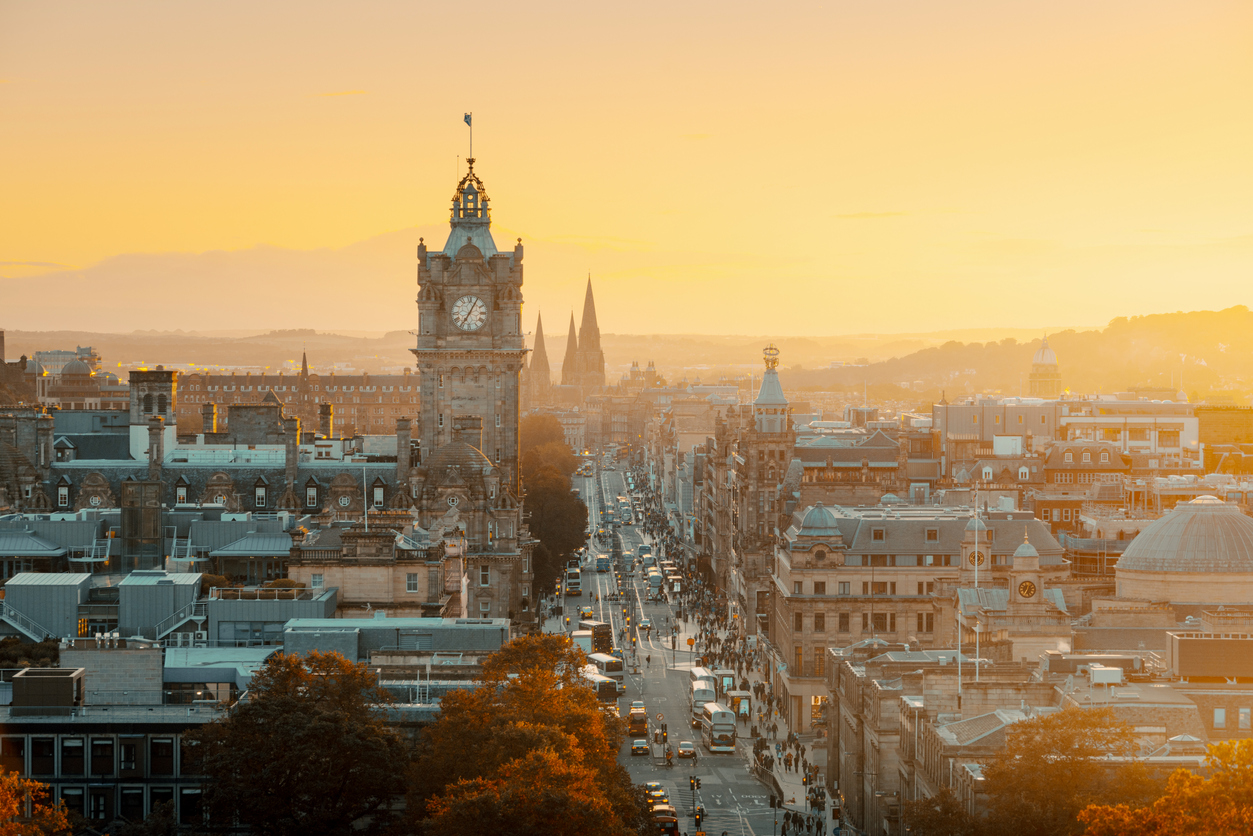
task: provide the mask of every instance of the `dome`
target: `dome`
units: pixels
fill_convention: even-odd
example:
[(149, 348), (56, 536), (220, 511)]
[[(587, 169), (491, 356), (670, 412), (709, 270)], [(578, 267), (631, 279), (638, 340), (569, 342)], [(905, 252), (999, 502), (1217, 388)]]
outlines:
[(894, 505), (909, 504), (893, 493), (886, 493), (881, 498), (879, 502), (880, 505)]
[(1118, 596), (1185, 603), (1247, 603), (1247, 585), (1253, 578), (1253, 519), (1241, 513), (1238, 507), (1211, 496), (1201, 496), (1189, 502), (1179, 504), (1173, 511), (1150, 524), (1132, 541), (1116, 564)]
[(1055, 352), (1049, 347), (1047, 337), (1042, 342), (1042, 346), (1035, 354), (1032, 361), (1034, 365), (1047, 365), (1058, 366), (1058, 361)]
[(494, 465), (480, 450), (465, 442), (458, 441), (447, 444), (437, 449), (423, 464), (434, 484), (441, 484), (449, 470), (454, 470), (464, 480), (485, 475), (494, 469)]
[(1014, 559), (1021, 558), (1038, 558), (1039, 554), (1035, 547), (1031, 545), (1024, 534), (1024, 541), (1015, 551), (1013, 555)]
[(804, 516), (798, 534), (802, 536), (831, 536), (840, 534), (836, 520), (833, 514), (820, 503), (808, 509)]
[(83, 360), (75, 359), (66, 363), (61, 372), (62, 375), (85, 375), (90, 376), (92, 373), (91, 369)]
[(976, 514), (967, 524), (964, 529), (967, 531), (987, 531), (987, 524)]

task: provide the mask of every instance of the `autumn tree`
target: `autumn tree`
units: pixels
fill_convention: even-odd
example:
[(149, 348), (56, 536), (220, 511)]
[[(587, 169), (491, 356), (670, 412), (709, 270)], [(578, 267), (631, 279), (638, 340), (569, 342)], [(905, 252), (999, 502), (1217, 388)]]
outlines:
[[(69, 824), (64, 807), (59, 801), (50, 802), (47, 786), (35, 780), (24, 778), (17, 772), (0, 771), (0, 836), (38, 836), (68, 832)], [(28, 819), (26, 806), (28, 799), (32, 806)]]
[(1106, 755), (1129, 756), (1136, 750), (1133, 730), (1106, 708), (1070, 708), (1015, 723), (1006, 729), (1006, 746), (983, 767), (989, 800), (987, 823), (992, 833), (1013, 833), (1017, 836), (1067, 836), (1083, 831), (1076, 815), (1090, 804), (1111, 802), (1116, 799), (1152, 799), (1157, 789), (1142, 765), (1135, 763), (1122, 764), (1104, 759)]
[(1227, 741), (1209, 746), (1206, 761), (1209, 776), (1203, 778), (1184, 768), (1175, 771), (1168, 780), (1163, 795), (1150, 804), (1138, 807), (1124, 803), (1089, 806), (1078, 815), (1080, 823), (1086, 826), (1086, 836), (1173, 836), (1177, 834), (1194, 834), (1198, 836), (1245, 836), (1253, 832), (1253, 739)]
[[(647, 808), (625, 769), (615, 760), (625, 732), (620, 720), (602, 710), (592, 690), (582, 685), (580, 673), (586, 657), (563, 636), (543, 635), (516, 639), (486, 661), (481, 684), (473, 690), (455, 691), (443, 698), (439, 720), (424, 731), (411, 774), (407, 807), (415, 816), (430, 815), (430, 820), (413, 824), (440, 824), (428, 832), (468, 832), (487, 821), (492, 823), (484, 832), (530, 833), (530, 816), (545, 808), (521, 803), (521, 798), (541, 792), (534, 776), (548, 774), (553, 783), (540, 794), (550, 809), (568, 810), (578, 821), (593, 813), (602, 817), (593, 832), (611, 834), (636, 832), (647, 823)], [(517, 819), (504, 823), (492, 817), (508, 815), (515, 806)], [(484, 809), (475, 813), (475, 803), (482, 802)], [(550, 818), (550, 828), (559, 824)]]
[(907, 823), (910, 833), (914, 836), (976, 836), (980, 832), (979, 821), (969, 814), (958, 798), (948, 788), (944, 788), (940, 793), (933, 797), (906, 802), (903, 812), (903, 821)]
[(257, 834), (365, 834), (386, 832), (394, 823), (392, 801), (404, 793), (404, 776), (410, 749), (396, 730), (387, 724), (379, 706), (390, 700), (364, 665), (351, 663), (339, 654), (314, 652), (304, 658), (280, 653), (271, 657), (252, 680), (249, 700), (240, 702), (227, 717), (214, 721), (189, 735), (200, 756), (200, 772), (209, 777), (204, 798), (212, 819), (222, 821), (238, 820)]
[(543, 413), (533, 413), (522, 418), (519, 425), (519, 452), (523, 455), (533, 448), (552, 443), (558, 443), (565, 444), (565, 432), (560, 422), (554, 415)]

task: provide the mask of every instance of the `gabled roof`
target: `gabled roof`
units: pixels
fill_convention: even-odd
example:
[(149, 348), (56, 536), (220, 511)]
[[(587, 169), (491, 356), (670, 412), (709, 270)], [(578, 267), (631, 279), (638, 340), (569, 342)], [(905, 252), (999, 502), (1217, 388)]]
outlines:
[(67, 550), (29, 531), (24, 530), (0, 530), (0, 557), (12, 557), (53, 558), (65, 555)]
[(291, 536), (284, 532), (277, 533), (251, 533), (223, 547), (211, 551), (209, 556), (214, 558), (227, 557), (289, 557), (292, 541)]

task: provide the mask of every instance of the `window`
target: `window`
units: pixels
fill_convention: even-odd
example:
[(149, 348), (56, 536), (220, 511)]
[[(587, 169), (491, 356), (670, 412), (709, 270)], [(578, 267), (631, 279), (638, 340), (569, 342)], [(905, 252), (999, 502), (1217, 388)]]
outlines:
[(878, 542), (883, 542), (885, 539), (885, 530), (880, 528), (872, 529), (872, 540)]
[(61, 745), (61, 765), (60, 772), (64, 775), (83, 775), (85, 766), (84, 757), (84, 741), (80, 738), (62, 738)]
[(442, 592), (439, 572), (440, 568), (428, 568), (427, 591), (427, 601), (438, 601)]
[(522, 568), (523, 574), (528, 574), (530, 571), (530, 562), (529, 557), (523, 557)]
[(1176, 448), (1180, 446), (1180, 432), (1177, 430), (1158, 430), (1158, 447)]
[(978, 424), (979, 420), (979, 416), (976, 414), (977, 415), (972, 415), (972, 424)]
[(1074, 460), (1073, 453), (1074, 452), (1068, 451), (1064, 454), (1064, 463), (1073, 463)]
[(814, 632), (825, 632), (825, 613), (819, 612), (814, 614), (813, 618), (814, 620), (813, 628)]
[(793, 586), (793, 594), (803, 594), (803, 581), (794, 581)]
[(1024, 419), (1023, 415), (1019, 414), (1018, 416), (1017, 414), (1017, 423), (1021, 425), (1022, 424), (1024, 423)]
[(444, 425), (444, 415), (441, 413), (438, 417), (438, 427), (442, 428)]
[(922, 566), (931, 566), (935, 565), (935, 555), (923, 555), (922, 558)]
[(821, 561), (825, 560), (826, 555), (826, 551), (823, 549), (818, 549), (814, 552), (816, 561)]
[(495, 417), (495, 424), (497, 428), (501, 427), (501, 417), (498, 413)]
[(843, 595), (847, 595), (851, 594), (850, 586), (850, 582), (839, 582), (838, 590), (838, 594)]
[(114, 742), (110, 737), (101, 739), (93, 739), (91, 743), (91, 755), (90, 774), (94, 776), (112, 776), (114, 771)]
[(797, 645), (794, 650), (795, 654), (795, 668), (794, 675), (799, 677), (804, 675), (803, 656), (803, 647)]
[(58, 507), (68, 507), (69, 503), (69, 490), (68, 486), (58, 486), (57, 491), (57, 501)]
[(1068, 509), (1062, 509), (1062, 513), (1063, 521), (1067, 522), (1071, 521), (1071, 509), (1067, 508)]
[(419, 577), (417, 573), (407, 573), (406, 578), (406, 592), (411, 594), (419, 592)]
[(188, 501), (187, 486), (178, 486), (176, 489), (176, 504), (187, 504)]
[(917, 631), (921, 633), (930, 633), (934, 632), (934, 613), (917, 613)]
[(179, 793), (179, 824), (192, 825), (202, 823), (203, 819), (201, 812), (202, 789), (198, 788), (181, 787)]
[(317, 505), (318, 497), (318, 492), (316, 487), (306, 487), (306, 503), (307, 507), (314, 507)]
[(826, 595), (826, 582), (814, 582), (814, 595)]
[(871, 585), (871, 595), (888, 595), (888, 582), (873, 582)]
[(812, 675), (817, 676), (823, 676), (824, 672), (824, 660), (825, 648), (821, 647), (814, 648), (814, 662)]
[(1090, 463), (1092, 459), (1091, 460), (1091, 455), (1090, 451), (1085, 450), (1082, 454), (1082, 463)]
[(1028, 468), (1024, 466), (1019, 468), (1018, 476), (1020, 481), (1024, 481), (1028, 480), (1030, 476), (1030, 472)]
[(1000, 415), (996, 415), (995, 417), (994, 415), (994, 424), (999, 425), (1001, 416)]
[[(877, 612), (873, 614), (872, 622), (873, 628), (876, 632), (886, 632), (889, 628), (889, 613)], [(894, 619), (894, 614), (891, 614), (893, 621)]]
[(838, 615), (838, 628), (840, 633), (846, 633), (850, 631), (850, 624), (849, 613), (843, 612)]
[(1213, 711), (1213, 728), (1216, 729), (1226, 729), (1226, 708), (1215, 708)]
[(53, 738), (32, 738), (31, 753), (31, 775), (52, 775), (56, 773), (55, 762), (55, 743)]
[(984, 481), (988, 481), (992, 480), (993, 476), (993, 472), (991, 467), (984, 467), (982, 473), (982, 477)]
[(1109, 452), (1107, 451), (1102, 451), (1100, 455), (1100, 463), (1109, 463), (1110, 459)]
[(1051, 512), (1049, 508), (1045, 508), (1041, 510), (1041, 520), (1046, 522), (1050, 521), (1050, 516)]
[(480, 612), (483, 617), (490, 617), (490, 613), (491, 605), (489, 601), (481, 601), (479, 606)]
[(939, 534), (938, 529), (931, 528), (926, 530), (926, 542), (938, 542), (939, 538)]
[(255, 490), (255, 504), (257, 508), (262, 508), (266, 507), (267, 494), (266, 487), (258, 486)]
[(1248, 707), (1242, 707), (1238, 709), (1238, 727), (1240, 730), (1247, 731), (1251, 729), (1251, 721), (1253, 721), (1253, 711)]
[(480, 567), (480, 577), (479, 584), (482, 588), (490, 585), (490, 568), (486, 565)]
[(861, 612), (862, 620), (862, 631), (865, 632), (869, 631), (869, 613), (865, 612)]
[(321, 573), (315, 573), (311, 575), (311, 589), (322, 589), (324, 586), (324, 575)]
[(869, 583), (870, 582), (864, 581), (862, 583), (862, 589), (861, 594), (864, 596), (870, 594)]
[(373, 489), (373, 505), (375, 508), (379, 508), (383, 507), (384, 501), (384, 488), (381, 486), (375, 486)]
[(21, 774), (26, 774), (25, 756), (26, 742), (25, 737), (5, 737), (0, 743), (0, 766), (6, 771)]

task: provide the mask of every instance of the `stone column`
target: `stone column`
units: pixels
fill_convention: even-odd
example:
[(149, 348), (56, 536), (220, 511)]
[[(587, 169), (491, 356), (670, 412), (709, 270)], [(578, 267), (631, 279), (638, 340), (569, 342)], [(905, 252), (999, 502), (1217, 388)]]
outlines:
[(333, 428), (333, 405), (329, 403), (319, 403), (319, 424), (318, 435), (326, 439), (332, 438)]
[(285, 446), (285, 480), (287, 490), (292, 491), (296, 482), (299, 451), (300, 429), (300, 421), (298, 417), (284, 417), (283, 422), (283, 427)]
[(396, 481), (398, 490), (407, 490), (407, 485), (411, 463), (411, 438), (412, 430), (410, 418), (399, 418), (396, 423), (397, 445), (397, 462)]
[(159, 481), (161, 477), (163, 460), (163, 441), (164, 419), (158, 415), (151, 415), (148, 420), (149, 450), (149, 458), (148, 477), (149, 481)]

